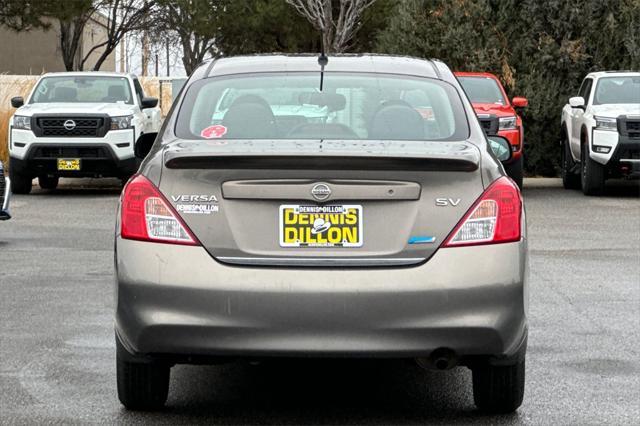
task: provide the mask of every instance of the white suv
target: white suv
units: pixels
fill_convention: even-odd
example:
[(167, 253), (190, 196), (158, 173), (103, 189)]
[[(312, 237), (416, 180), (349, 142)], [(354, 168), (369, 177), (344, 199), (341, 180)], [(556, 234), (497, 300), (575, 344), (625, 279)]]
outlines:
[(588, 74), (583, 81), (577, 96), (569, 99), (569, 103), (562, 110), (561, 164), (563, 181), (565, 188), (577, 188), (581, 186), (584, 193), (590, 195), (602, 193), (606, 178), (640, 178), (640, 72), (605, 71)]
[(134, 155), (136, 147), (152, 144), (161, 124), (161, 116), (157, 98), (146, 97), (136, 76), (116, 73), (98, 72), (45, 73), (38, 81), (25, 103), (21, 97), (12, 98), (11, 103), (17, 110), (11, 119), (9, 129), (10, 174), (13, 193), (21, 194), (30, 193), (33, 178), (37, 177), (43, 189), (56, 189), (59, 177), (118, 177), (125, 180), (138, 170), (139, 162)]

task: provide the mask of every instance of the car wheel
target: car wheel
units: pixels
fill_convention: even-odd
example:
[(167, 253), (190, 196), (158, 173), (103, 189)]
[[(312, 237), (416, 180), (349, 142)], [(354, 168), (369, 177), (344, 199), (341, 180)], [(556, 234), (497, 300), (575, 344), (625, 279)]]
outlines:
[(57, 188), (59, 181), (59, 177), (39, 176), (38, 179), (39, 186), (43, 189), (48, 190), (53, 190)]
[(509, 177), (511, 177), (521, 190), (523, 189), (523, 157), (521, 156), (520, 158), (512, 163), (505, 165), (505, 170)]
[(569, 145), (565, 135), (562, 142), (561, 153), (561, 174), (563, 185), (565, 189), (580, 189), (581, 183), (580, 176), (572, 171), (575, 163), (574, 162), (571, 155)]
[(523, 359), (514, 365), (501, 366), (483, 365), (472, 368), (474, 402), (480, 410), (493, 413), (510, 413), (515, 411), (522, 403), (524, 394), (525, 382), (525, 360)]
[(602, 194), (604, 190), (605, 174), (605, 167), (594, 161), (590, 156), (588, 152), (588, 145), (584, 144), (581, 150), (581, 180), (583, 193), (586, 195), (598, 195)]
[(10, 166), (9, 175), (11, 182), (11, 191), (15, 194), (30, 194), (32, 187), (32, 177), (20, 174), (15, 171), (15, 167)]
[(127, 409), (134, 410), (157, 410), (163, 407), (166, 401), (168, 395), (170, 372), (170, 365), (153, 362), (142, 363), (126, 361), (119, 353), (116, 355), (117, 363), (117, 385), (118, 397), (120, 401)]

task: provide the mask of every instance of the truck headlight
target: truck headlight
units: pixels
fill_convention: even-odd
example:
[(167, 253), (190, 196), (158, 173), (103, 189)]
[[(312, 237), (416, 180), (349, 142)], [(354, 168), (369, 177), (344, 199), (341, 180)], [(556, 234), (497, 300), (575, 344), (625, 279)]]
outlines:
[(25, 116), (14, 115), (13, 117), (12, 126), (14, 129), (31, 130), (31, 117)]
[(113, 130), (119, 130), (132, 128), (132, 124), (133, 114), (128, 116), (111, 117), (111, 125), (110, 129)]
[(596, 129), (598, 130), (617, 131), (617, 121), (615, 118), (601, 117), (596, 116), (595, 118), (596, 122)]
[(503, 117), (499, 118), (499, 130), (505, 130), (516, 129), (516, 116), (510, 116), (508, 117)]

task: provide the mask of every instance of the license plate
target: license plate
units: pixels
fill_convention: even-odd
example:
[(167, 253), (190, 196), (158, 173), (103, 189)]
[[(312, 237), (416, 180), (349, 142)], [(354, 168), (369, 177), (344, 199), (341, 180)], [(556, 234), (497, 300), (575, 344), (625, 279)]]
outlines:
[(359, 247), (363, 246), (362, 223), (363, 209), (361, 205), (330, 205), (326, 206), (310, 205), (281, 205), (279, 211), (279, 240), (281, 247)]
[(79, 171), (80, 169), (80, 159), (58, 159), (57, 162), (57, 169), (60, 171)]

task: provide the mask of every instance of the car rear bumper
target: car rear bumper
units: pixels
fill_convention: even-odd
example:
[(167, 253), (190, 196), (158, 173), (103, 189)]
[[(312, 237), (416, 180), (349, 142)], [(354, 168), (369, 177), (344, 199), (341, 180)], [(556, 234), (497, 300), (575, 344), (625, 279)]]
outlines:
[(427, 262), (417, 267), (383, 269), (263, 268), (230, 266), (218, 263), (202, 248), (124, 240), (118, 237), (116, 243), (117, 306), (116, 333), (126, 351), (136, 356), (168, 356), (179, 360), (189, 356), (331, 356), (422, 357), (439, 348), (452, 349), (458, 357), (481, 355), (508, 357), (518, 353), (526, 337), (527, 290), (526, 285), (526, 242), (482, 246), (441, 249)]

